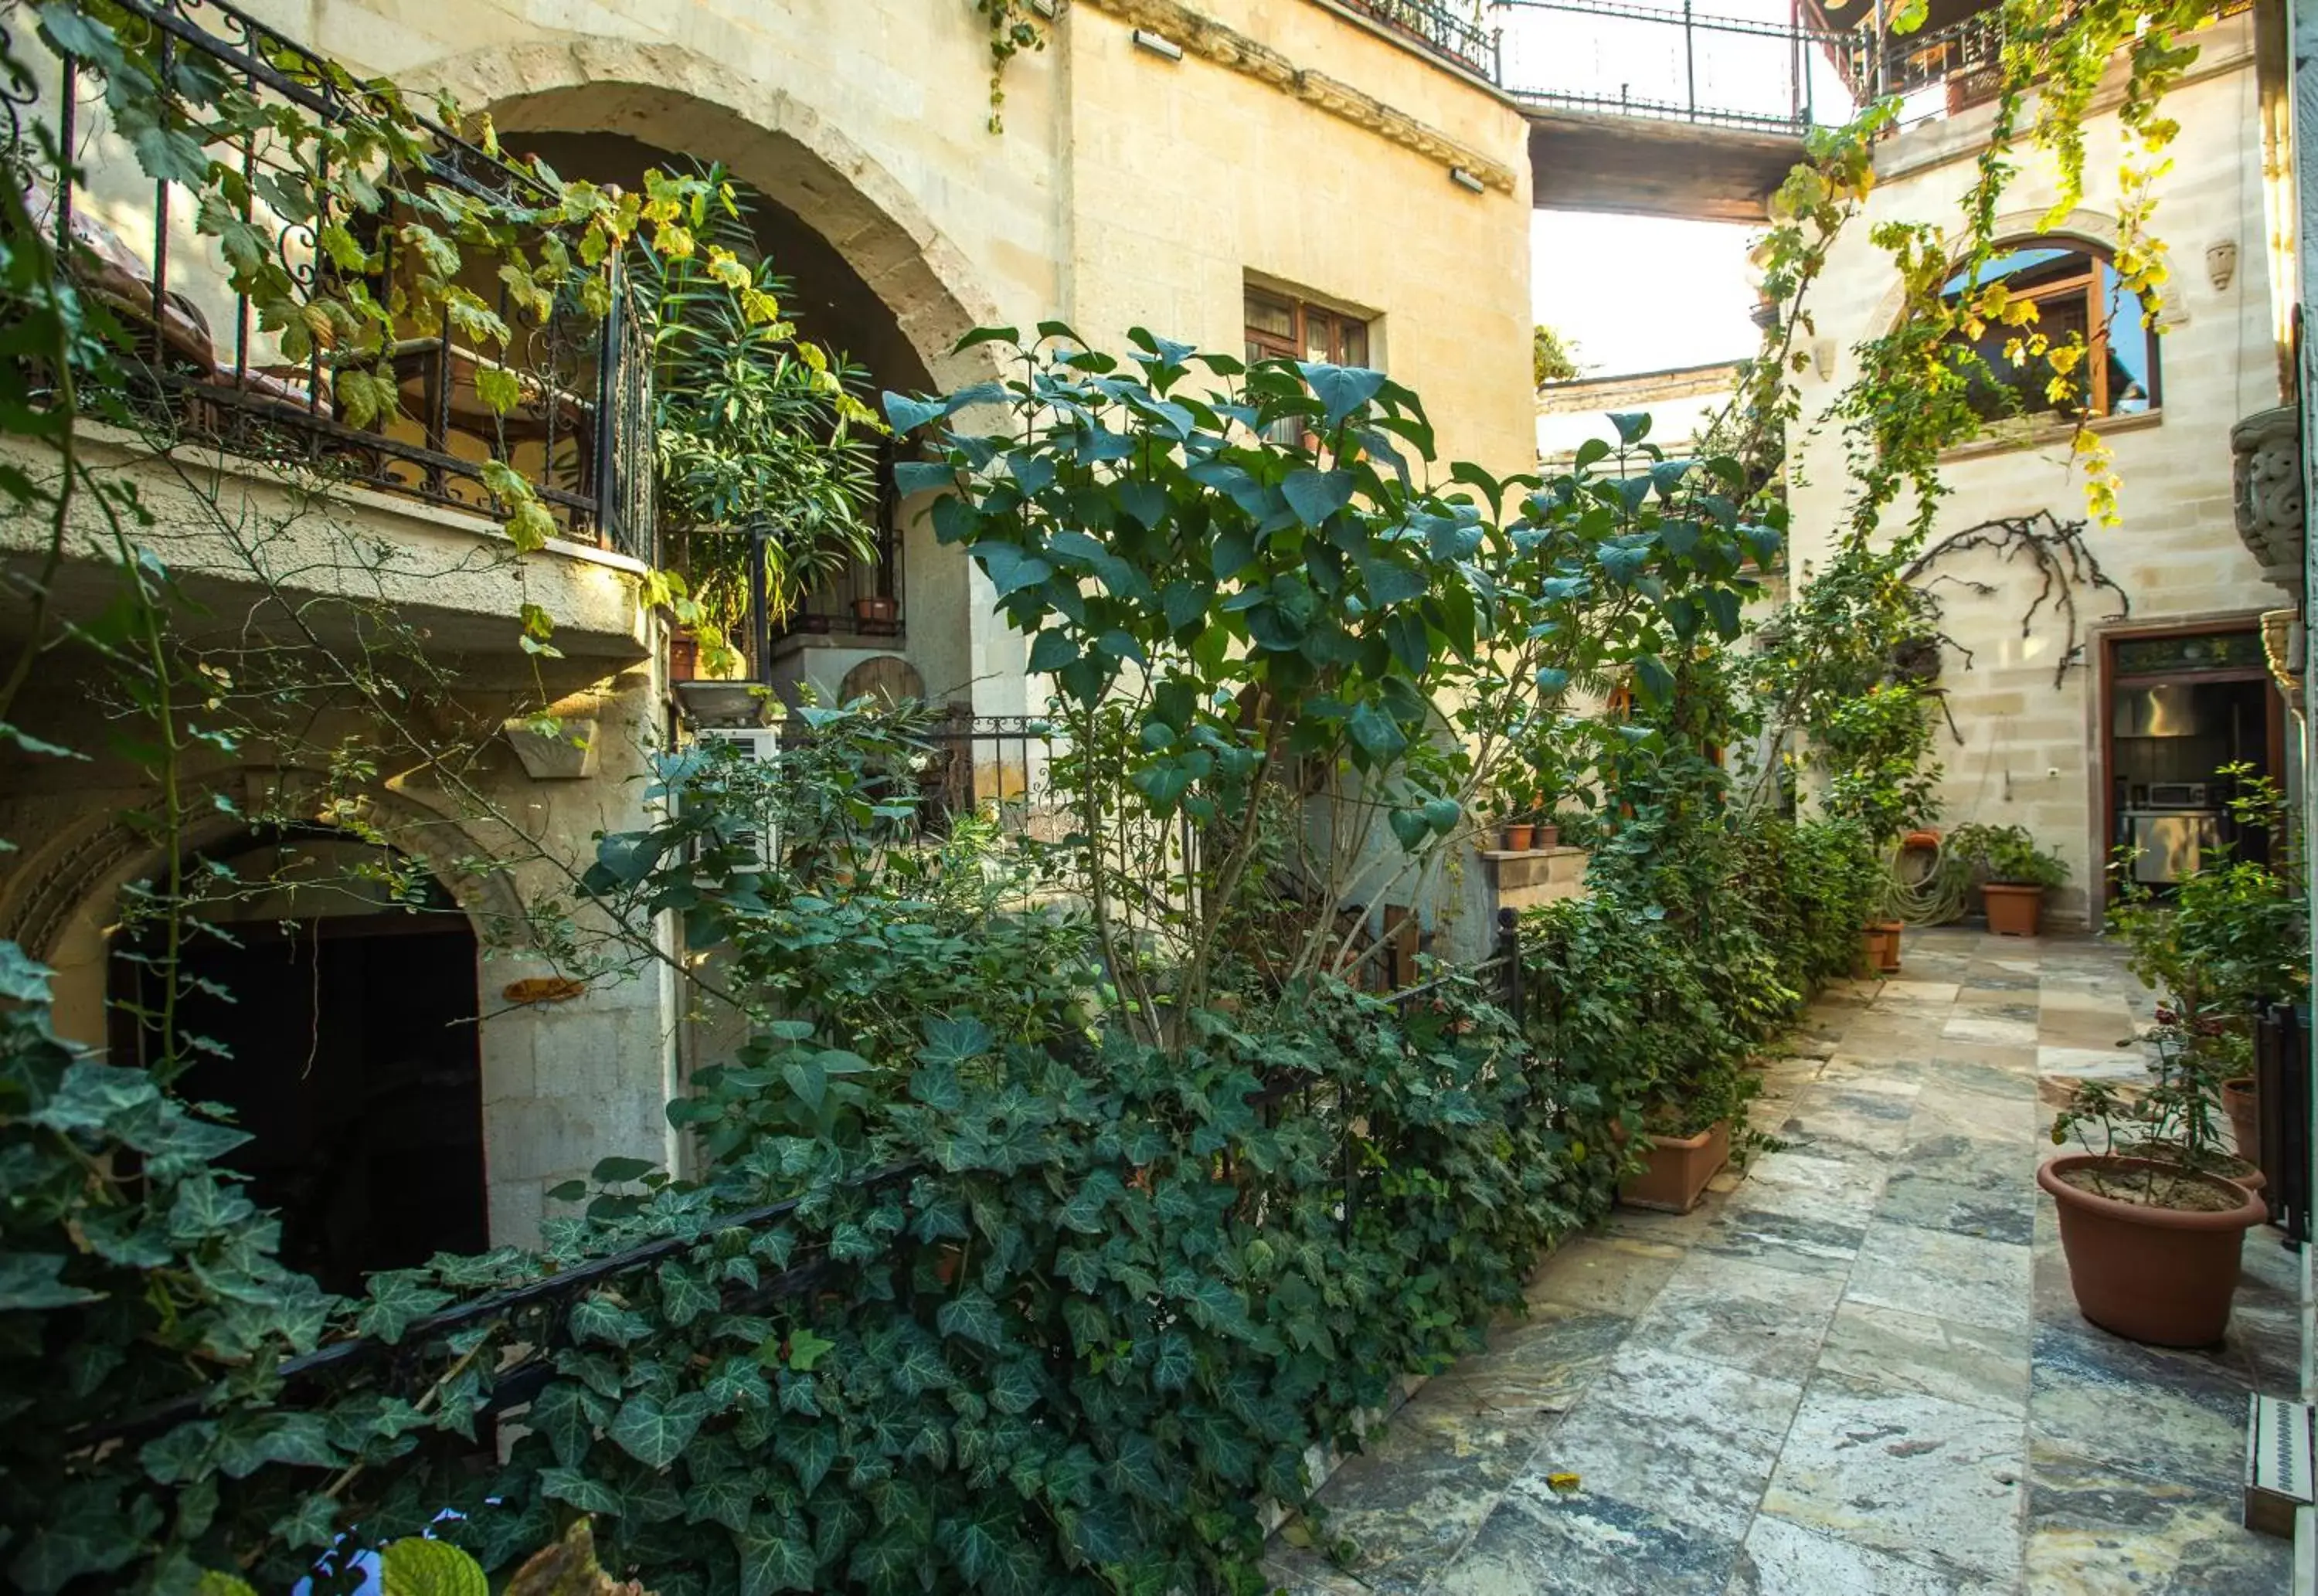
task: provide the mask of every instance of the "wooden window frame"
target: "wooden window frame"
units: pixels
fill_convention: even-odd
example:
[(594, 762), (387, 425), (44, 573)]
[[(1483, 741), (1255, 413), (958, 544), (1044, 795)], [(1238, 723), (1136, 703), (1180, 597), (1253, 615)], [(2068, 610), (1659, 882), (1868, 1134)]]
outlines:
[[(2012, 298), (2036, 304), (2041, 324), (2045, 305), (2078, 297), (2086, 309), (2086, 389), (2078, 415), (2089, 419), (2106, 419), (2116, 414), (2110, 405), (2108, 346), (2110, 328), (2109, 296), (2103, 291), (2104, 268), (2114, 269), (2114, 261), (2107, 251), (2090, 243), (2073, 239), (2017, 239), (1996, 243), (1995, 254), (2018, 248), (2061, 247), (2083, 266), (2068, 277), (2014, 291)], [(2154, 414), (2161, 409), (2161, 354), (2153, 335), (2149, 341), (2148, 397), (2145, 413)], [(2073, 419), (2077, 417), (2058, 408), (2024, 411), (2024, 416), (2053, 415)], [(2018, 333), (2025, 337), (2036, 329), (2024, 327)]]
[[(1316, 320), (1325, 323), (1326, 358), (1331, 364), (1372, 366), (1374, 332), (1372, 320), (1355, 314), (1307, 301), (1283, 291), (1249, 285), (1244, 291), (1244, 334), (1248, 358), (1304, 361), (1311, 358), (1313, 324)], [(1245, 311), (1259, 303), (1288, 314), (1292, 332), (1287, 336), (1255, 327)], [(1349, 359), (1347, 333), (1356, 327), (1361, 332), (1361, 351), (1358, 360)]]

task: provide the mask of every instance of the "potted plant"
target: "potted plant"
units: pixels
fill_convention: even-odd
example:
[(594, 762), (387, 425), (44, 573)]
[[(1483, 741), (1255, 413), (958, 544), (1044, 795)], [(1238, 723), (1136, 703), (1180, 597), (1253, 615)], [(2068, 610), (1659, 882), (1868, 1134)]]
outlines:
[(1534, 827), (1532, 822), (1507, 820), (1501, 828), (1501, 845), (1505, 851), (1518, 852), (1530, 850), (1533, 847)]
[(891, 626), (898, 617), (898, 601), (891, 595), (857, 596), (851, 603), (857, 622), (874, 626)]
[(2074, 1133), (2086, 1152), (2052, 1159), (2039, 1168), (2037, 1181), (2057, 1204), (2061, 1239), (2077, 1302), (2087, 1320), (2126, 1338), (2161, 1346), (2200, 1347), (2219, 1341), (2227, 1329), (2245, 1231), (2268, 1219), (2267, 1203), (2256, 1192), (2215, 1171), (2222, 1158), (2214, 1121), (2215, 1083), (2192, 1050), (2161, 1047), (2150, 1087), (2131, 1097), (2109, 1081), (2081, 1081), (2053, 1124), (2053, 1137), (2061, 1145)]
[(2070, 872), (2065, 860), (2039, 847), (2031, 835), (2020, 825), (1995, 826), (1976, 825), (1959, 828), (1947, 844), (1952, 857), (1981, 878), (1983, 905), (1991, 934), (2031, 937), (2038, 935), (2044, 894), (2067, 882)]

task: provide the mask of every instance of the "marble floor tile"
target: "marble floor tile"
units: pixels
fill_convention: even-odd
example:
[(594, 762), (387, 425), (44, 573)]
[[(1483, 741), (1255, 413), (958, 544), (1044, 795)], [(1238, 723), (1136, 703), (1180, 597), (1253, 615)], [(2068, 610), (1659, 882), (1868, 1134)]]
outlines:
[(1966, 1011), (1951, 1014), (1940, 1034), (1943, 1039), (1956, 1042), (1981, 1043), (2002, 1045), (2034, 1045), (2037, 1040), (2037, 1025), (2035, 1021), (1998, 1018)]
[(1715, 1537), (1672, 1520), (1651, 1508), (1581, 1493), (1545, 1502), (1510, 1497), (1496, 1505), (1465, 1551), (1426, 1588), (1427, 1596), (1720, 1596), (1738, 1557), (1738, 1542)]
[(2030, 1247), (1878, 1219), (1868, 1230), (1846, 1291), (1847, 1299), (1873, 1306), (1894, 1308), (2000, 1331), (2021, 1329), (2028, 1325), (2032, 1276)]
[(1359, 1454), (1345, 1459), (1327, 1483), (1323, 1531), (1332, 1553), (1331, 1566), (1373, 1590), (1414, 1595), (1430, 1571), (1463, 1544), (1546, 1438), (1551, 1417), (1528, 1413), (1510, 1418), (1491, 1411), (1477, 1413), (1436, 1379), (1402, 1407)]
[(1936, 1055), (1918, 1067), (1916, 1074), (1921, 1084), (1945, 1090), (1957, 1090), (2017, 1100), (2033, 1100), (2036, 1092), (2033, 1072), (2025, 1069), (2009, 1069), (1972, 1058)]
[(2026, 1465), (2023, 1430), (2017, 1419), (1911, 1393), (1893, 1392), (1822, 1374), (1807, 1388), (1763, 1502), (1763, 1511), (1828, 1536), (1963, 1576), (2007, 1581), (2020, 1565)]
[(1848, 1041), (1844, 1050), (1824, 1063), (1819, 1083), (1849, 1092), (1871, 1092), (1896, 1096), (1911, 1096), (1920, 1084), (1923, 1066), (1918, 1061), (1898, 1056), (1885, 1057), (1851, 1051)]
[(1893, 1390), (1915, 1393), (2024, 1420), (2028, 1411), (2030, 1332), (2026, 1325), (2001, 1331), (1848, 1300), (1839, 1305), (1824, 1340), (1819, 1362), (1819, 1369)]
[(1965, 1184), (1912, 1173), (1904, 1167), (1894, 1170), (1876, 1211), (1876, 1218), (1924, 1228), (2025, 1246), (2033, 1241), (2036, 1188), (2017, 1179)]
[(1314, 1550), (1286, 1545), (1276, 1539), (1262, 1569), (1270, 1583), (1284, 1596), (1366, 1596), (1374, 1587), (1338, 1569)]
[(1484, 1422), (1508, 1423), (1568, 1412), (1604, 1369), (1632, 1328), (1630, 1317), (1550, 1303), (1533, 1306), (1529, 1319), (1494, 1329), (1486, 1351), (1464, 1358), (1433, 1378), (1420, 1395), (1433, 1408)]
[(1746, 1188), (1733, 1199), (1733, 1205), (1837, 1226), (1862, 1224), (1880, 1197), (1887, 1179), (1884, 1168), (1877, 1163), (1817, 1157), (1802, 1152), (1784, 1151), (1763, 1155), (1753, 1163)]
[(1523, 1293), (1532, 1305), (1550, 1304), (1631, 1317), (1640, 1314), (1686, 1255), (1684, 1246), (1622, 1235), (1592, 1234), (1569, 1237), (1541, 1263)]
[(1956, 982), (1925, 978), (1903, 968), (1902, 972), (1884, 983), (1877, 1001), (1886, 1004), (1952, 1004), (1957, 1001), (1960, 989)]
[(1526, 1291), (1530, 1315), (1496, 1326), (1486, 1349), (1441, 1375), (1322, 1493), (1321, 1546), (1275, 1546), (1269, 1573), (1296, 1596), (2270, 1596), (2284, 1590), (2285, 1544), (2250, 1536), (2234, 1524), (2246, 1391), (2290, 1388), (2298, 1366), (2298, 1260), (2263, 1229), (2248, 1236), (2233, 1330), (2224, 1347), (2186, 1353), (2136, 1347), (2088, 1326), (2076, 1309), (2053, 1208), (2033, 1186), (2042, 1132), (2074, 1078), (2140, 1079), (2152, 1002), (2109, 945), (2068, 935), (2022, 944), (1964, 926), (1909, 933), (1900, 980), (1846, 985), (1821, 997), (1759, 1077), (1748, 1122), (1789, 1143), (1725, 1172), (1690, 1215), (1620, 1210), (1542, 1262)]
[(1649, 1506), (1672, 1521), (1736, 1544), (1754, 1511), (1802, 1392), (1799, 1385), (1635, 1345), (1621, 1350), (1587, 1394), (1554, 1430), (1507, 1488), (1509, 1497), (1545, 1507), (1563, 1499), (1549, 1484), (1554, 1475), (1575, 1475), (1583, 1494)]
[(1910, 1127), (1911, 1138), (1957, 1134), (2018, 1143), (2031, 1142), (2036, 1132), (2035, 1090), (1998, 1096), (1935, 1082), (1927, 1084), (1918, 1097)]
[(2036, 1069), (2040, 1075), (2082, 1079), (2128, 1080), (2140, 1079), (2147, 1074), (2147, 1059), (2140, 1049), (2066, 1047), (2040, 1045), (2036, 1049)]
[(1891, 1168), (1887, 1182), (1918, 1178), (1975, 1185), (2017, 1187), (2034, 1192), (2035, 1171), (2043, 1152), (2042, 1148), (1954, 1133), (1913, 1136)]
[(1741, 1191), (1694, 1247), (1694, 1252), (1747, 1260), (1770, 1267), (1842, 1278), (1847, 1275), (1864, 1235), (1864, 1223), (1842, 1224), (1756, 1206), (1747, 1200), (1748, 1193)]
[(1756, 1518), (1743, 1545), (1737, 1569), (1724, 1596), (2013, 1596), (2010, 1583), (1954, 1574), (1818, 1533), (1768, 1513)]
[(1879, 1160), (1897, 1152), (1904, 1144), (1914, 1106), (1912, 1092), (1856, 1091), (1823, 1084), (1800, 1095), (1778, 1133), (1799, 1152), (1824, 1157)]
[(2041, 1323), (2035, 1331), (2029, 1417), (2030, 1436), (2113, 1467), (2176, 1481), (2197, 1480), (2224, 1491), (2242, 1482), (2248, 1388), (2241, 1366), (2222, 1356), (2142, 1347), (2079, 1320), (2075, 1324)]
[(2281, 1596), (2291, 1585), (2291, 1542), (2247, 1531), (2239, 1521), (2239, 1493), (2202, 1483), (2131, 1475), (2043, 1443), (2032, 1442), (2026, 1575), (2027, 1596)]
[(1770, 1267), (1756, 1261), (1701, 1252), (1685, 1261), (1634, 1327), (1633, 1345), (1699, 1358), (1754, 1374), (1799, 1381), (1810, 1373), (1824, 1331), (1844, 1290), (1843, 1278)]

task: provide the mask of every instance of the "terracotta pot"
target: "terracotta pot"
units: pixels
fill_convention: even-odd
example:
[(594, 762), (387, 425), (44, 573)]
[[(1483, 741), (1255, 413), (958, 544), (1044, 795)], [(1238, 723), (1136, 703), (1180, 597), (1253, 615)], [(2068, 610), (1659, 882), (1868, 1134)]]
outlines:
[(1552, 848), (1560, 846), (1558, 822), (1540, 822), (1534, 828), (1533, 846), (1539, 848)]
[(2235, 1152), (2240, 1158), (2259, 1166), (2260, 1152), (2259, 1101), (2254, 1077), (2248, 1076), (2224, 1080), (2220, 1084), (2223, 1105), (2231, 1124)]
[(858, 621), (877, 624), (891, 624), (898, 615), (898, 601), (890, 596), (860, 596), (853, 600), (853, 612)]
[(1501, 840), (1504, 850), (1511, 852), (1527, 851), (1532, 847), (1535, 827), (1530, 824), (1508, 824), (1503, 828)]
[(2061, 1237), (2080, 1311), (2089, 1322), (2129, 1339), (2158, 1346), (2197, 1347), (2220, 1341), (2228, 1326), (2245, 1231), (2267, 1220), (2263, 1198), (2216, 1176), (2187, 1177), (2224, 1189), (2234, 1199), (2232, 1207), (2214, 1213), (2154, 1207), (2107, 1198), (2062, 1182), (2060, 1174), (2097, 1164), (2121, 1170), (2170, 1167), (2145, 1159), (2068, 1155), (2040, 1165), (2036, 1180), (2057, 1203)]
[(1997, 935), (2031, 937), (2037, 937), (2044, 889), (2039, 886), (1990, 882), (1981, 888), (1990, 932)]
[(1628, 1206), (1685, 1214), (1695, 1206), (1710, 1179), (1727, 1163), (1730, 1149), (1730, 1123), (1720, 1121), (1696, 1135), (1682, 1139), (1648, 1134), (1647, 1169), (1621, 1185), (1618, 1199)]
[(1870, 929), (1878, 937), (1878, 963), (1880, 970), (1885, 973), (1898, 973), (1901, 967), (1901, 937), (1904, 928), (1902, 922), (1891, 920), (1879, 922)]

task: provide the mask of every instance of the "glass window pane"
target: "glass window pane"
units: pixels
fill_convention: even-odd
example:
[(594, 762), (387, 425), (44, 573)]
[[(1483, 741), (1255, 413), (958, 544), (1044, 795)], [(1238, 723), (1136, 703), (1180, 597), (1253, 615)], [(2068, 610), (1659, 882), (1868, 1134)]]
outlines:
[(2125, 290), (2121, 276), (2113, 266), (2103, 262), (2100, 279), (2107, 321), (2108, 410), (2113, 414), (2132, 414), (2148, 411), (2156, 403), (2155, 346), (2140, 303)]
[(1285, 339), (1292, 339), (1294, 336), (1294, 321), (1292, 306), (1268, 296), (1250, 292), (1245, 297), (1245, 321), (1249, 329)]
[(1343, 351), (1340, 363), (1349, 366), (1366, 367), (1369, 363), (1368, 326), (1364, 323), (1347, 318), (1343, 325)]

